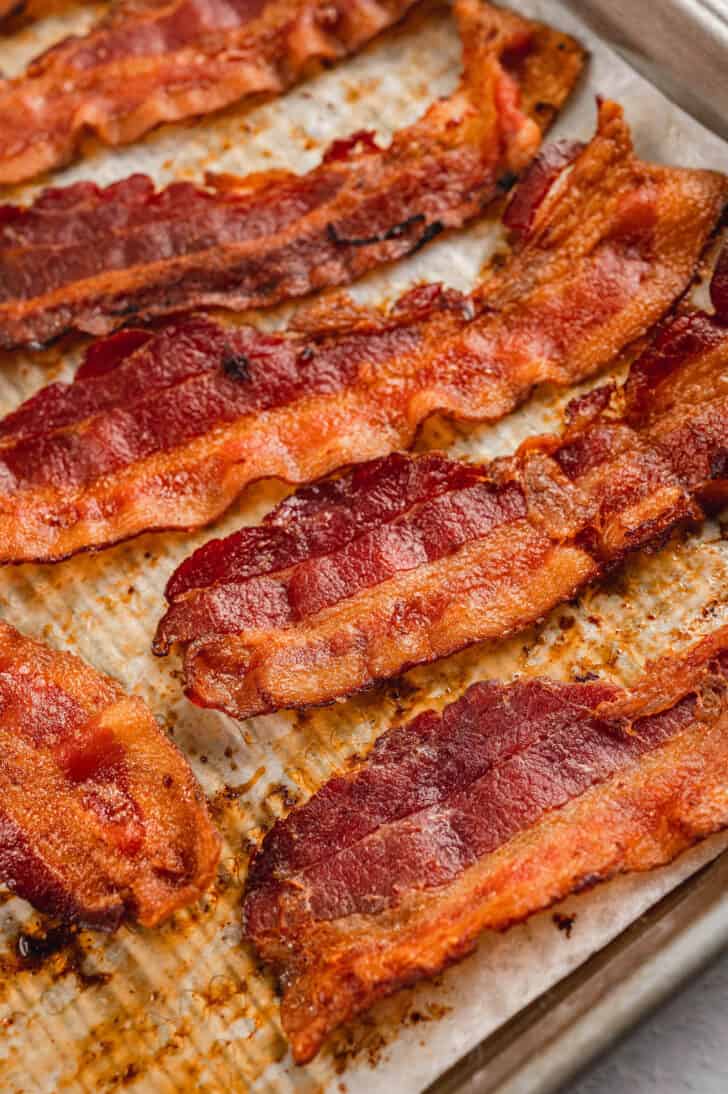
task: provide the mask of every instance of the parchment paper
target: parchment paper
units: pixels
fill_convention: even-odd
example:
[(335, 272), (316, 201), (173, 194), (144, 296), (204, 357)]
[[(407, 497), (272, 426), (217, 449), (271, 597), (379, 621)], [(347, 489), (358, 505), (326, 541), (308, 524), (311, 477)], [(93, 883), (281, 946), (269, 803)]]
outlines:
[[(84, 932), (31, 971), (14, 972), (18, 930), (37, 921), (25, 904), (8, 896), (0, 911), (0, 1089), (4, 1092), (200, 1090), (418, 1092), (477, 1042), (596, 951), (675, 885), (726, 846), (725, 837), (713, 839), (663, 871), (617, 881), (567, 902), (562, 911), (575, 918), (569, 938), (547, 913), (501, 937), (486, 936), (474, 955), (432, 984), (397, 996), (339, 1035), (310, 1068), (295, 1069), (281, 1034), (274, 988), (241, 940), (240, 897), (250, 842), (295, 801), (306, 797), (353, 752), (364, 750), (394, 720), (453, 699), (473, 679), (547, 673), (562, 678), (592, 670), (623, 683), (636, 679), (645, 660), (670, 647), (680, 649), (728, 619), (725, 594), (728, 554), (719, 523), (629, 564), (622, 576), (553, 613), (545, 623), (507, 642), (478, 647), (355, 699), (309, 715), (281, 714), (237, 724), (224, 716), (197, 710), (182, 698), (177, 661), (153, 659), (150, 644), (168, 575), (195, 546), (258, 519), (287, 491), (278, 483), (252, 488), (223, 520), (196, 535), (157, 535), (54, 567), (25, 566), (0, 572), (0, 613), (22, 630), (74, 651), (145, 698), (186, 754), (209, 795), (226, 843), (219, 883), (203, 903), (154, 933), (124, 926), (114, 938)], [(323, 144), (358, 128), (376, 128), (382, 137), (417, 116), (431, 99), (452, 89), (459, 73), (459, 44), (448, 10), (428, 10), (354, 60), (324, 73), (279, 101), (158, 132), (139, 145), (116, 151), (94, 148), (86, 159), (56, 177), (61, 184), (88, 176), (104, 184), (139, 169), (162, 183), (174, 178), (200, 179), (205, 169), (240, 172), (282, 165), (304, 171), (317, 162)], [(523, 0), (519, 9), (579, 35), (594, 52), (585, 80), (555, 132), (588, 139), (594, 128), (596, 92), (624, 102), (640, 154), (666, 162), (728, 168), (728, 149), (633, 73), (554, 0)], [(468, 288), (500, 238), (496, 226), (484, 221), (357, 285), (358, 299), (386, 300), (423, 277)], [(428, 436), (463, 454), (485, 457), (508, 452), (528, 433), (556, 428), (565, 394), (546, 389), (494, 429), (430, 428)], [(0, 412), (5, 413), (46, 381), (71, 377), (79, 349), (3, 358), (0, 379)], [(89, 24), (89, 7), (69, 17), (61, 16), (0, 44), (0, 70), (9, 75), (60, 33)], [(283, 321), (290, 308), (261, 318), (266, 326)], [(39, 187), (28, 186), (12, 194), (27, 201)]]

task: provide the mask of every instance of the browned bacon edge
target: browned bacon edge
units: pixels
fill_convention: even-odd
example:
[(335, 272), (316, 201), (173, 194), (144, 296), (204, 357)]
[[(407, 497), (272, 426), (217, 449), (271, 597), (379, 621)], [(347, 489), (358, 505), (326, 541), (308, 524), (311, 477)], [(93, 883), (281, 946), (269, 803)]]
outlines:
[(102, 335), (129, 319), (164, 315), (194, 306), (263, 307), (324, 287), (349, 283), (377, 265), (414, 252), (445, 229), (462, 226), (508, 185), (537, 152), (542, 134), (572, 89), (583, 64), (583, 51), (571, 38), (477, 0), (457, 0), (455, 8), (464, 47), (464, 75), (460, 86), (450, 98), (437, 101), (418, 122), (398, 132), (389, 146), (381, 149), (368, 131), (334, 142), (319, 166), (304, 176), (278, 170), (242, 178), (211, 176), (208, 190), (178, 182), (156, 193), (152, 180), (139, 174), (101, 190), (90, 182), (44, 192), (31, 207), (0, 206), (0, 346), (40, 345), (71, 328)]
[[(69, 9), (84, 6), (84, 0), (0, 0), (0, 33), (12, 33), (29, 23), (64, 12)], [(114, 0), (117, 7), (121, 6), (119, 0)], [(104, 0), (110, 4), (112, 0)]]
[(184, 758), (163, 733), (142, 700), (125, 695), (119, 686), (74, 656), (52, 650), (0, 622), (0, 881), (44, 912), (92, 927), (115, 928), (126, 914), (146, 926), (154, 926), (180, 908), (198, 899), (214, 878), (219, 854), (219, 839), (207, 811), (203, 794)]
[(697, 841), (728, 825), (728, 628), (723, 628), (680, 656), (670, 655), (655, 663), (632, 691), (626, 692), (607, 682), (567, 683), (541, 679), (478, 683), (440, 714), (430, 711), (386, 733), (354, 768), (326, 783), (309, 801), (276, 823), (251, 861), (244, 905), (245, 930), (260, 956), (276, 968), (282, 983), (281, 1019), (297, 1063), (308, 1063), (336, 1027), (370, 1007), (376, 1000), (438, 973), (471, 952), (483, 930), (504, 930), (572, 894), (622, 873), (648, 870), (666, 864)]
[(2, 24), (4, 20), (17, 11), (22, 8), (23, 4), (22, 0), (0, 0), (0, 33), (4, 32)]
[(435, 412), (473, 420), (496, 421), (524, 399), (535, 383), (571, 384), (595, 372), (658, 320), (687, 285), (723, 203), (727, 181), (719, 174), (646, 165), (633, 156), (628, 127), (617, 104), (601, 103), (597, 136), (572, 160), (574, 147), (559, 154), (571, 164), (544, 189), (544, 169), (540, 160), (517, 195), (519, 219), (511, 255), (502, 268), (468, 297), (434, 284), (408, 292), (389, 312), (360, 310), (340, 299), (310, 310), (290, 331), (270, 335), (249, 326), (233, 328), (193, 315), (168, 321), (159, 331), (126, 330), (93, 344), (73, 384), (51, 383), (0, 423), (0, 561), (57, 560), (80, 550), (101, 547), (150, 529), (196, 527), (219, 515), (248, 483), (273, 475), (297, 484), (410, 445), (421, 422)]
[(728, 361), (728, 328), (720, 317), (697, 312), (674, 317), (660, 329), (618, 393), (611, 384), (571, 403), (564, 433), (527, 440), (513, 457), (482, 466), (464, 464), (439, 454), (389, 456), (292, 495), (261, 524), (200, 548), (173, 576), (166, 591), (170, 605), (158, 629), (155, 649), (164, 653), (174, 641), (184, 646), (186, 693), (194, 702), (220, 708), (240, 718), (281, 708), (327, 702), (478, 641), (501, 638), (533, 622), (638, 549), (659, 544), (678, 525), (703, 519), (703, 507), (723, 504), (728, 496), (728, 402), (723, 379)]
[(203, 0), (175, 0), (171, 3), (122, 1), (86, 35), (68, 37), (35, 59), (21, 77), (0, 82), (0, 183), (17, 183), (64, 164), (75, 156), (85, 135), (91, 133), (110, 146), (130, 143), (161, 123), (207, 114), (259, 93), (280, 94), (307, 74), (316, 62), (337, 60), (358, 50), (380, 32), (397, 22), (412, 6), (414, 0), (238, 0), (224, 4)]

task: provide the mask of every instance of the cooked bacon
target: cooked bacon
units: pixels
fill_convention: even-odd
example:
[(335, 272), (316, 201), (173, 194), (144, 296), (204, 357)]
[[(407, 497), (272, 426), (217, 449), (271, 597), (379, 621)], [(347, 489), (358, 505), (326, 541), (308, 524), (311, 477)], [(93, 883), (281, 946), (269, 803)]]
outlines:
[[(680, 315), (665, 325), (632, 368), (621, 393), (615, 397), (614, 384), (575, 401), (562, 437), (532, 438), (513, 456), (478, 468), (437, 454), (388, 456), (295, 494), (270, 514), (262, 524), (200, 548), (173, 576), (166, 591), (170, 606), (158, 629), (155, 650), (163, 654), (175, 641), (184, 644), (187, 696), (201, 705), (217, 707), (239, 718), (287, 707), (326, 702), (478, 641), (501, 638), (533, 622), (636, 549), (659, 542), (678, 524), (702, 519), (702, 506), (728, 502), (728, 399), (723, 381), (728, 360), (728, 328), (709, 315)], [(609, 407), (613, 398), (622, 415)]]
[(151, 180), (139, 174), (101, 190), (90, 182), (44, 192), (30, 208), (0, 206), (0, 345), (42, 344), (71, 327), (101, 335), (133, 315), (146, 318), (200, 305), (245, 308), (265, 306), (324, 287), (348, 283), (376, 265), (415, 251), (445, 228), (458, 227), (474, 216), (531, 160), (548, 125), (571, 90), (583, 63), (583, 52), (571, 38), (476, 0), (457, 0), (456, 11), (464, 45), (464, 77), (452, 97), (436, 102), (417, 123), (397, 133), (388, 148), (380, 148), (369, 132), (333, 144), (320, 166), (303, 176), (278, 170), (241, 179), (223, 177), (206, 189), (178, 182), (157, 193)]
[[(0, 0), (0, 34), (12, 33), (28, 24), (52, 15), (57, 15), (71, 8), (80, 6), (78, 0)], [(82, 6), (86, 0), (80, 0)]]
[(154, 926), (180, 908), (198, 899), (214, 878), (220, 844), (200, 790), (184, 758), (162, 732), (143, 701), (125, 695), (119, 686), (70, 654), (56, 652), (0, 622), (0, 880), (43, 912), (91, 926), (114, 928), (128, 914), (146, 926)]
[(72, 384), (52, 383), (0, 423), (0, 560), (55, 560), (83, 549), (100, 547), (150, 529), (199, 526), (221, 513), (248, 483), (269, 475), (300, 483), (411, 444), (419, 424), (432, 412), (492, 421), (512, 410), (537, 382), (572, 383), (596, 371), (632, 340), (645, 333), (685, 288), (723, 202), (726, 182), (717, 174), (644, 165), (634, 159), (621, 111), (613, 104), (602, 104), (599, 133), (540, 204), (528, 234), (520, 237), (505, 267), (468, 298), (437, 285), (414, 288), (389, 313), (358, 311), (347, 302), (309, 313), (304, 327), (270, 335), (250, 327), (230, 328), (196, 316), (170, 320), (157, 332), (127, 330), (95, 344)]
[(244, 912), (246, 931), (261, 957), (282, 975), (281, 1019), (297, 1063), (309, 1062), (334, 1028), (398, 989), (434, 975), (471, 952), (483, 930), (504, 930), (568, 896), (621, 873), (649, 870), (669, 862), (695, 842), (728, 825), (728, 629), (722, 629), (683, 654), (658, 661), (631, 693), (605, 682), (569, 683), (540, 679), (478, 683), (440, 714), (430, 711), (380, 737), (370, 754), (272, 827), (252, 861), (247, 882)]
[(415, 0), (121, 0), (87, 35), (65, 39), (35, 59), (21, 77), (0, 82), (0, 183), (17, 183), (68, 162), (76, 155), (83, 137), (90, 132), (108, 145), (129, 144), (159, 124), (211, 113), (256, 93), (280, 94), (304, 76), (316, 62), (338, 59), (353, 53), (405, 14)]
[(711, 300), (716, 312), (722, 320), (728, 322), (728, 242), (726, 242), (721, 251), (711, 283)]
[(514, 232), (527, 236), (531, 230), (537, 210), (561, 174), (584, 150), (583, 142), (561, 140), (549, 145), (541, 152), (512, 198), (505, 212), (503, 223)]

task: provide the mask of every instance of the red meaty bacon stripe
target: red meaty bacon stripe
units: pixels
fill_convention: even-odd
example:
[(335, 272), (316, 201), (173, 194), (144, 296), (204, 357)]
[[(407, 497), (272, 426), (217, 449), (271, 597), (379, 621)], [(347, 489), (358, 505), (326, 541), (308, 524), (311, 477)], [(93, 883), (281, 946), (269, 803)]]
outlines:
[(88, 34), (65, 39), (35, 59), (21, 77), (0, 82), (0, 183), (18, 183), (68, 162), (75, 155), (84, 136), (90, 132), (110, 146), (131, 143), (159, 124), (211, 113), (256, 93), (279, 94), (298, 81), (319, 61), (340, 59), (358, 50), (380, 32), (398, 21), (414, 3), (409, 0), (119, 0)]
[(650, 166), (635, 159), (620, 108), (607, 102), (600, 107), (599, 133), (545, 193), (539, 165), (535, 185), (527, 177), (513, 252), (501, 270), (468, 297), (435, 285), (413, 289), (390, 312), (360, 311), (341, 299), (309, 313), (296, 329), (270, 335), (250, 327), (229, 328), (195, 315), (169, 321), (157, 332), (125, 330), (95, 344), (72, 384), (51, 383), (0, 423), (0, 561), (54, 560), (84, 549), (100, 547), (150, 529), (200, 526), (222, 512), (246, 484), (270, 475), (301, 483), (411, 444), (420, 422), (438, 410), (460, 418), (495, 420), (512, 410), (538, 382), (572, 383), (597, 371), (628, 343), (645, 333), (686, 287), (724, 201), (726, 179), (713, 173)]
[(0, 345), (42, 344), (70, 328), (102, 335), (134, 315), (144, 319), (195, 306), (261, 307), (323, 287), (347, 284), (377, 265), (416, 250), (445, 228), (458, 227), (477, 214), (535, 155), (543, 133), (570, 92), (584, 62), (581, 48), (568, 37), (477, 0), (457, 0), (455, 9), (464, 45), (464, 76), (453, 96), (435, 103), (417, 123), (397, 133), (388, 148), (380, 148), (369, 132), (332, 144), (321, 165), (304, 176), (278, 171), (237, 179), (225, 176), (206, 189), (178, 182), (156, 193), (152, 180), (138, 174), (102, 190), (90, 182), (44, 192), (31, 207), (0, 206)]
[(164, 653), (173, 642), (183, 643), (187, 694), (196, 703), (217, 707), (239, 718), (288, 707), (326, 702), (482, 640), (501, 638), (537, 619), (638, 548), (661, 541), (678, 524), (703, 518), (702, 505), (723, 504), (728, 497), (728, 401), (724, 380), (728, 356), (728, 328), (720, 317), (697, 313), (676, 317), (659, 330), (648, 350), (633, 365), (623, 390), (617, 395), (610, 384), (571, 404), (568, 427), (560, 437), (532, 438), (513, 457), (477, 467), (438, 455), (391, 455), (297, 494), (273, 511), (262, 525), (201, 547), (173, 576), (167, 591), (170, 606), (158, 628), (155, 649)]
[(125, 695), (117, 685), (72, 655), (57, 652), (0, 623), (0, 880), (44, 912), (91, 926), (114, 928), (126, 914), (151, 927), (198, 898), (213, 880), (219, 855), (219, 842), (200, 789), (183, 757), (162, 732), (143, 701)]
[(728, 825), (728, 629), (722, 629), (683, 654), (658, 661), (631, 692), (606, 682), (566, 683), (545, 679), (479, 683), (440, 714), (430, 711), (380, 737), (368, 756), (274, 826), (253, 858), (248, 876), (244, 909), (246, 933), (258, 952), (282, 977), (281, 1019), (297, 1062), (309, 1062), (334, 1028), (398, 989), (434, 975), (471, 952), (483, 930), (503, 930), (575, 892), (621, 873), (651, 869), (669, 862), (696, 841)]

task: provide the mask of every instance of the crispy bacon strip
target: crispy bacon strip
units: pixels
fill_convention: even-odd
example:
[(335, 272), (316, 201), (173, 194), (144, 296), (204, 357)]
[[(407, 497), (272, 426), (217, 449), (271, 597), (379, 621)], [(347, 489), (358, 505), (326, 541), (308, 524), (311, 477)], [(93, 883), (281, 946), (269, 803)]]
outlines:
[(67, 38), (35, 59), (20, 78), (0, 82), (0, 183), (18, 183), (73, 159), (86, 132), (111, 145), (129, 144), (159, 124), (210, 113), (257, 93), (280, 94), (304, 76), (316, 61), (340, 59), (354, 52), (405, 15), (415, 0), (127, 0), (120, 0), (88, 35)]
[(682, 655), (659, 660), (631, 693), (602, 682), (571, 684), (545, 679), (478, 683), (439, 715), (432, 710), (380, 737), (368, 757), (326, 785), (305, 804), (274, 825), (251, 862), (244, 907), (245, 929), (261, 957), (272, 964), (282, 976), (281, 1020), (298, 1064), (310, 1061), (334, 1028), (398, 989), (434, 975), (471, 952), (483, 930), (503, 930), (568, 896), (621, 873), (647, 870), (668, 863), (696, 841), (728, 825), (728, 629), (723, 629)]
[(180, 908), (198, 899), (214, 878), (219, 854), (219, 840), (208, 814), (202, 793), (186, 761), (163, 733), (143, 701), (125, 695), (119, 686), (74, 656), (54, 651), (0, 622), (0, 880), (44, 912), (92, 926), (115, 928), (126, 914), (147, 926), (154, 926)]
[(612, 103), (601, 105), (599, 133), (545, 197), (536, 187), (537, 209), (502, 270), (468, 298), (438, 286), (423, 286), (407, 294), (389, 314), (355, 310), (345, 303), (308, 316), (307, 328), (271, 335), (250, 327), (228, 328), (196, 316), (169, 321), (159, 332), (126, 330), (94, 345), (72, 384), (50, 384), (0, 423), (0, 561), (51, 560), (157, 528), (199, 526), (221, 513), (247, 483), (269, 475), (300, 483), (410, 444), (422, 419), (439, 410), (462, 418), (495, 420), (513, 409), (537, 382), (572, 383), (600, 369), (628, 342), (645, 333), (686, 286), (724, 200), (726, 181), (716, 174), (647, 165), (635, 160), (620, 109)]
[(710, 286), (711, 301), (716, 312), (724, 322), (728, 322), (728, 242), (723, 245), (719, 256)]
[[(27, 24), (61, 13), (71, 8), (85, 5), (86, 0), (0, 0), (0, 33), (11, 33)], [(104, 0), (109, 4), (113, 0)]]
[(466, 465), (437, 454), (418, 456), (392, 455), (295, 494), (274, 510), (260, 526), (202, 546), (173, 576), (166, 591), (170, 606), (158, 629), (155, 650), (163, 654), (174, 641), (184, 644), (187, 694), (195, 703), (217, 707), (241, 718), (281, 708), (326, 702), (478, 641), (501, 638), (534, 621), (636, 549), (657, 542), (679, 523), (702, 519), (701, 505), (728, 501), (728, 401), (724, 380), (728, 357), (728, 329), (716, 318), (699, 312), (672, 319), (633, 367), (617, 400), (622, 416), (610, 409), (613, 384), (572, 403), (564, 435), (527, 440), (513, 457), (482, 466)]
[(571, 38), (477, 0), (457, 0), (456, 11), (464, 46), (464, 76), (460, 87), (450, 98), (436, 102), (417, 123), (397, 133), (388, 148), (379, 148), (371, 133), (363, 132), (333, 144), (318, 167), (303, 177), (289, 172), (269, 172), (242, 179), (222, 177), (208, 190), (178, 182), (157, 193), (151, 180), (140, 174), (102, 190), (90, 182), (45, 192), (30, 208), (0, 206), (0, 345), (42, 344), (71, 327), (96, 334), (106, 333), (129, 317), (161, 315), (192, 306), (261, 307), (323, 287), (348, 283), (378, 264), (415, 251), (445, 228), (460, 227), (501, 191), (498, 180), (510, 182), (535, 154), (543, 132), (570, 92), (583, 64), (583, 51)]

